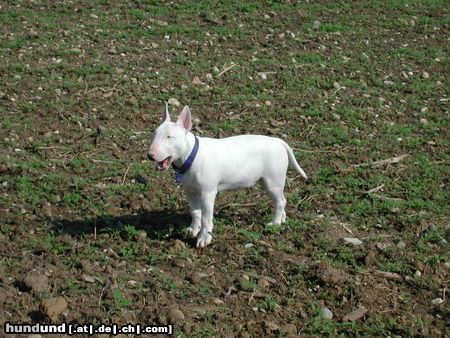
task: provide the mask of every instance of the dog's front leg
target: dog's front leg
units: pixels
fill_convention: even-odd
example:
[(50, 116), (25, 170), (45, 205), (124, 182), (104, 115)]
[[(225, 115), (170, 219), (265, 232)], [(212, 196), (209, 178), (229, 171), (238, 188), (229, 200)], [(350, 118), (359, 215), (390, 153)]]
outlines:
[(201, 197), (199, 192), (191, 189), (185, 188), (185, 194), (189, 204), (192, 220), (191, 225), (187, 229), (192, 235), (193, 237), (197, 237), (201, 227)]
[(200, 235), (197, 241), (197, 248), (202, 248), (210, 244), (212, 239), (213, 219), (213, 215), (215, 199), (217, 191), (211, 191), (207, 192), (201, 192), (201, 226)]

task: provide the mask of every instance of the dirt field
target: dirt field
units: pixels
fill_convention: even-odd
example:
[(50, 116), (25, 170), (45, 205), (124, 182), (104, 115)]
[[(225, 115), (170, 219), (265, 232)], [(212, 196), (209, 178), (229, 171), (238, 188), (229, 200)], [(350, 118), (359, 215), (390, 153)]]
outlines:
[[(132, 1), (8, 1), (0, 1), (0, 324), (9, 323), (127, 324), (156, 325), (172, 324), (176, 337), (347, 336), (444, 336), (449, 334), (449, 196), (448, 187), (449, 111), (449, 23), (448, 2), (439, 0), (351, 1), (189, 1), (136, 0)], [(160, 122), (163, 102), (169, 100), (172, 117), (187, 103), (194, 116), (193, 132), (198, 136), (219, 137), (250, 133), (276, 136), (288, 141), (310, 179), (305, 181), (291, 169), (285, 188), (288, 222), (281, 226), (267, 226), (273, 208), (262, 188), (222, 193), (216, 201), (213, 243), (201, 251), (183, 229), (190, 224), (189, 208), (171, 169), (160, 173), (145, 157), (151, 133)]]

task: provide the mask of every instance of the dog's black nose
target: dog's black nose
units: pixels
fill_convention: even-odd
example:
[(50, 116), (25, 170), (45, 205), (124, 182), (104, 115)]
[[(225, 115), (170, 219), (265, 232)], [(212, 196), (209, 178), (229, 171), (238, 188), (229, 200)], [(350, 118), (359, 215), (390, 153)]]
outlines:
[(150, 161), (154, 161), (154, 160), (153, 156), (149, 153), (148, 152), (147, 156)]

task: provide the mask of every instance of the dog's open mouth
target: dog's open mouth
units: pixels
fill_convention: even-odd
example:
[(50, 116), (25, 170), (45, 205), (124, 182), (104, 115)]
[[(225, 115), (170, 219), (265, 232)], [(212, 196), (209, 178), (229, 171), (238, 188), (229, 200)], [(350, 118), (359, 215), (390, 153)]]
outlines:
[(169, 156), (162, 161), (158, 162), (157, 163), (157, 170), (161, 170), (159, 171), (166, 170), (168, 168), (172, 161), (172, 157), (170, 156)]

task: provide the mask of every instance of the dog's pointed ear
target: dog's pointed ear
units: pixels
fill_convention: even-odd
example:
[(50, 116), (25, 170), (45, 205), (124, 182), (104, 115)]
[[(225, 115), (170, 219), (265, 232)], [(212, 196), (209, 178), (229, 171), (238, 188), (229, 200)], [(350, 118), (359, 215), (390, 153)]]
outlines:
[(170, 119), (168, 106), (168, 102), (165, 102), (165, 107), (163, 109), (163, 114), (162, 116), (163, 122), (170, 122)]
[(188, 106), (184, 106), (184, 107), (181, 113), (178, 118), (177, 123), (179, 125), (188, 131), (190, 131), (190, 130), (192, 126), (191, 114), (190, 110)]

